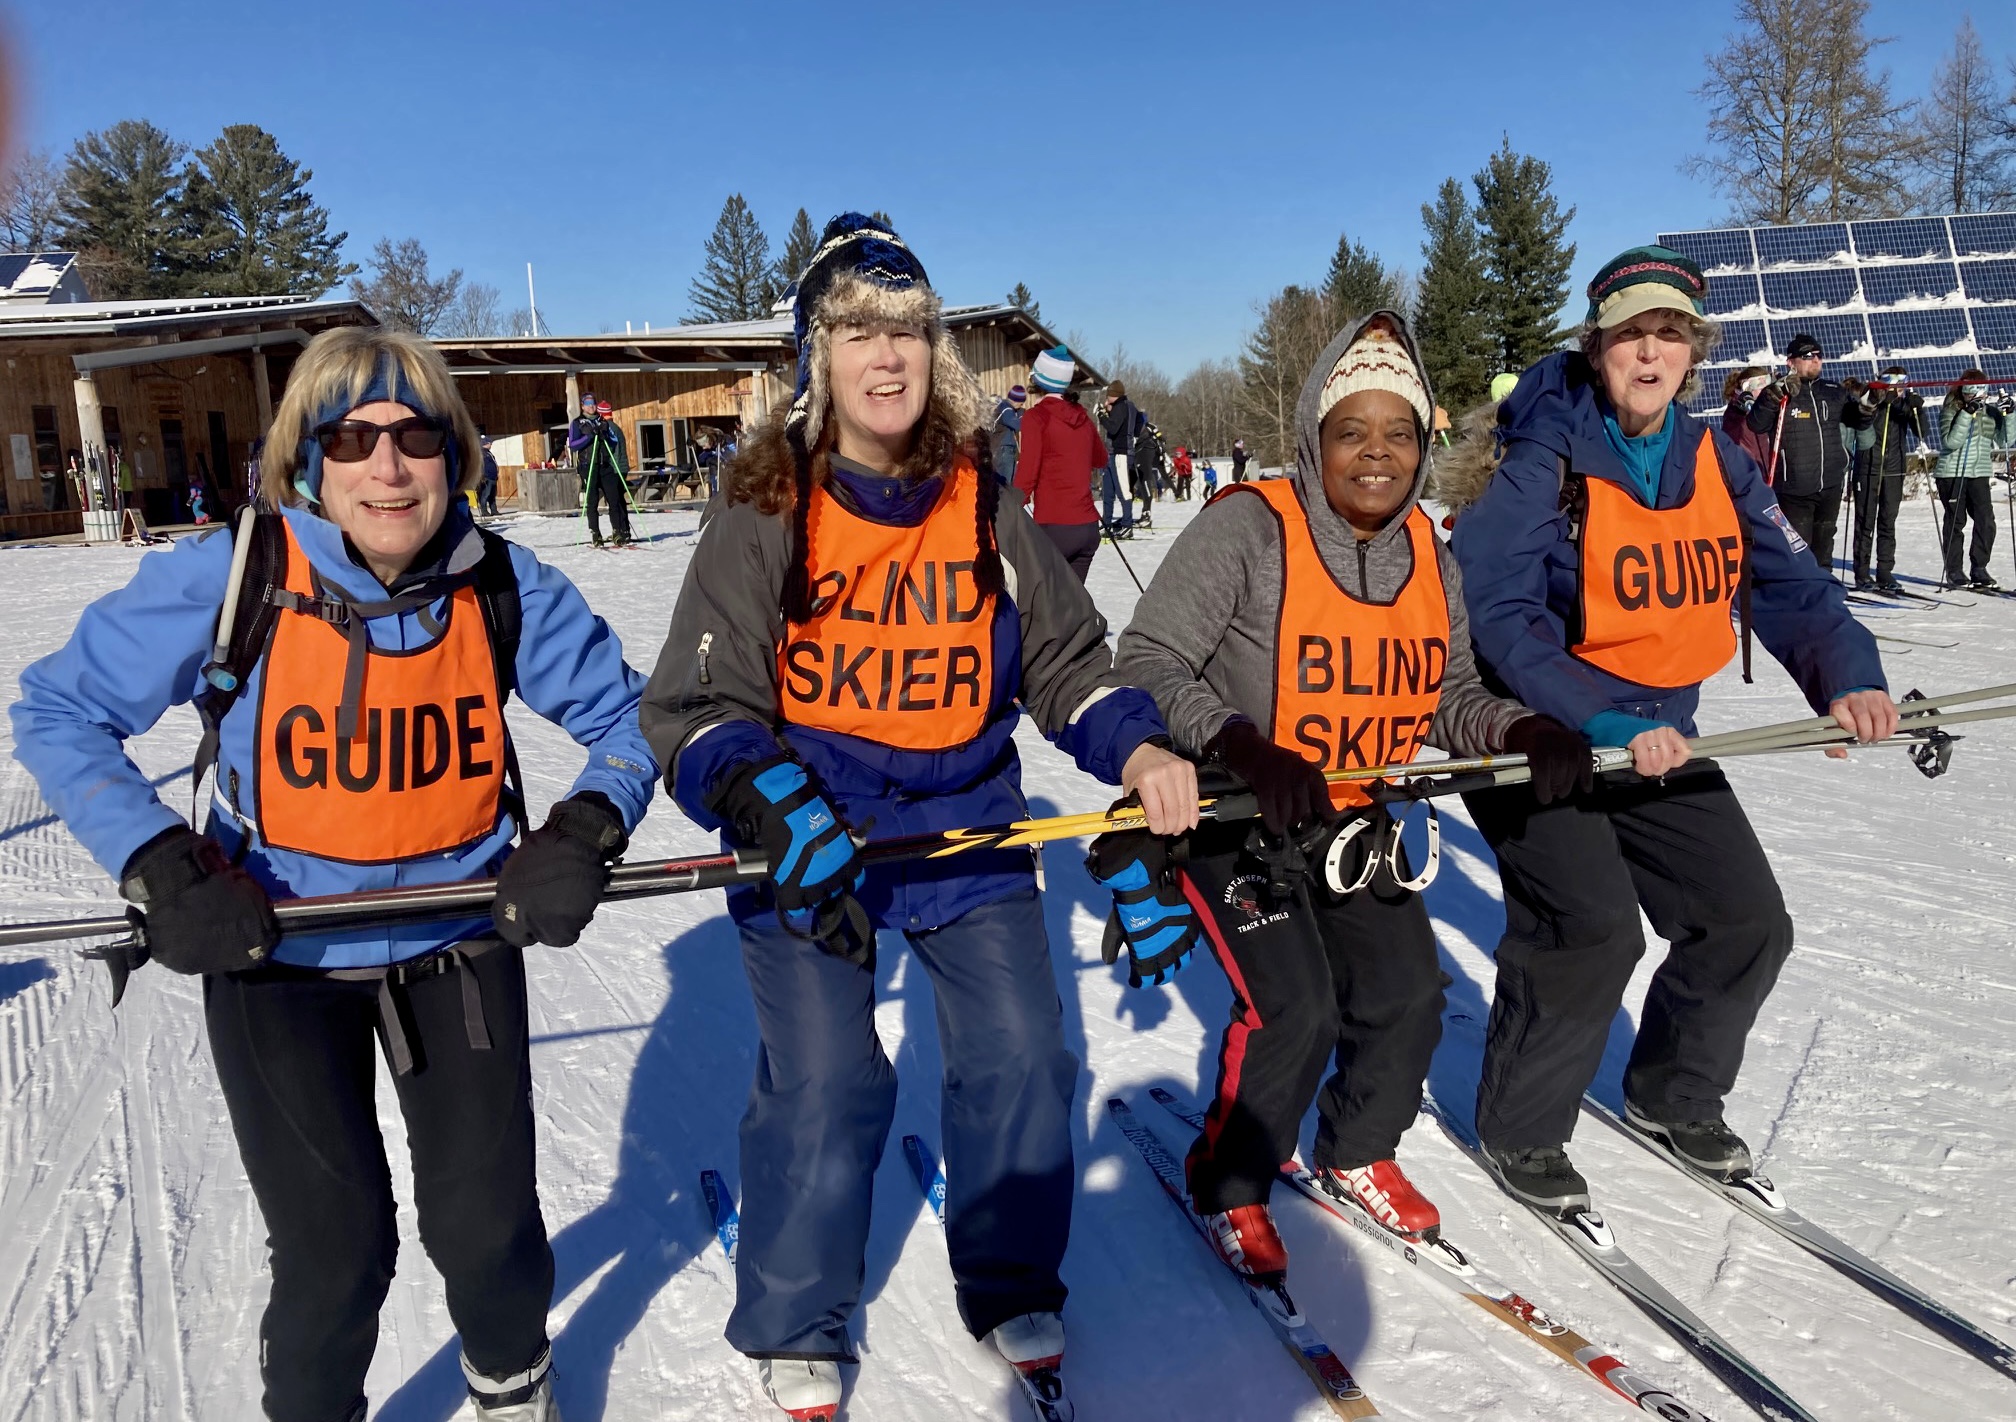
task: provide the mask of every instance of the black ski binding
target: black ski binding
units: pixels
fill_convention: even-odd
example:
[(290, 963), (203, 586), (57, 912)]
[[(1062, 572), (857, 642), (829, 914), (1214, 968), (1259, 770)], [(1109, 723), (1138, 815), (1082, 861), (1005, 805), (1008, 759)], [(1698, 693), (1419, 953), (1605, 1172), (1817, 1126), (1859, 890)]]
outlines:
[[(1938, 778), (1948, 771), (1956, 738), (1935, 726), (1927, 726), (1922, 733), (1922, 743), (1912, 748), (1908, 754), (1913, 766), (1928, 778)], [(1904, 703), (1926, 699), (1921, 691), (1915, 688), (1900, 699)]]

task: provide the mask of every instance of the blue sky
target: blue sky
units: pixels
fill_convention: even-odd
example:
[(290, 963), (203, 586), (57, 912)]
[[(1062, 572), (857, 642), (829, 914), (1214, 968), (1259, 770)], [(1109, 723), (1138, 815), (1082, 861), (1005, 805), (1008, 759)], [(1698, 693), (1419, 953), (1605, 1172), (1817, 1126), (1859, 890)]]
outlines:
[[(230, 122), (260, 123), (316, 175), (312, 186), (360, 261), (378, 236), (419, 237), (436, 262), (501, 288), (505, 310), (524, 303), (525, 262), (534, 263), (542, 316), (562, 333), (680, 321), (704, 241), (730, 191), (744, 193), (777, 246), (799, 205), (818, 223), (846, 207), (888, 210), (950, 303), (994, 300), (1026, 281), (1054, 329), (1080, 331), (1095, 356), (1120, 345), (1178, 375), (1201, 359), (1233, 354), (1253, 321), (1253, 302), (1288, 282), (1318, 280), (1343, 229), (1395, 262), (1419, 267), (1420, 208), (1445, 176), (1473, 174), (1502, 138), (1550, 162), (1561, 200), (1576, 207), (1577, 287), (1614, 251), (1674, 228), (1716, 225), (1727, 206), (1678, 167), (1703, 142), (1702, 55), (1731, 27), (1732, 5), (1716, 3), (1402, 4), (896, 4), (550, 3), (347, 0), (347, 4), (44, 0), (10, 7), (27, 144), (64, 150), (84, 131), (140, 117), (197, 146)], [(1903, 92), (1920, 93), (1969, 9), (1997, 65), (2016, 51), (2016, 13), (2003, 4), (1874, 0), (1870, 31), (1898, 38), (1880, 53)]]

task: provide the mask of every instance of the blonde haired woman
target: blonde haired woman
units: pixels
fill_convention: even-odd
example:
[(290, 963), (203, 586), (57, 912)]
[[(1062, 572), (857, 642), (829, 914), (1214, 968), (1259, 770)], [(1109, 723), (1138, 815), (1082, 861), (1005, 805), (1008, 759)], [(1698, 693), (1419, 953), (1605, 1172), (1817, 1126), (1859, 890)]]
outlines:
[[(656, 772), (636, 725), (641, 681), (569, 580), (524, 549), (477, 530), (461, 491), (480, 477), (482, 448), (444, 362), (426, 342), (396, 332), (348, 328), (316, 337), (296, 364), (266, 447), (260, 490), (272, 512), (144, 559), (130, 584), (89, 607), (65, 647), (26, 670), (12, 715), (17, 754), (67, 825), (142, 912), (153, 960), (202, 979), (208, 1038), (241, 1153), (268, 1230), (273, 1283), (259, 1338), (265, 1414), (279, 1422), (352, 1422), (366, 1413), (363, 1385), (397, 1248), (395, 1209), (373, 1098), (375, 1038), (384, 1041), (411, 1146), (420, 1237), (443, 1277), (477, 1416), (496, 1422), (554, 1422), (546, 1316), (554, 1268), (535, 1188), (523, 946), (575, 942), (649, 797)], [(495, 876), (502, 876), (492, 918), (280, 935), (271, 900)], [(200, 834), (160, 800), (122, 746), (173, 706), (195, 701), (207, 727), (198, 763), (216, 762), (211, 811)], [(511, 691), (590, 751), (571, 794), (513, 848), (521, 813), (502, 705)], [(235, 633), (212, 655), (227, 603)], [(250, 539), (241, 575), (234, 578), (234, 541)]]

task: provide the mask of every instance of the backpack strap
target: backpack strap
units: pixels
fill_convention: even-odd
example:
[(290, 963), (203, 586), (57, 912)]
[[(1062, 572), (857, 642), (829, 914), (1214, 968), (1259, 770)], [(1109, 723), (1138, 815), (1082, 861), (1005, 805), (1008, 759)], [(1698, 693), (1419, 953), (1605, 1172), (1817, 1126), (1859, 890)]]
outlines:
[(288, 558), (284, 528), (279, 513), (261, 512), (249, 504), (242, 510), (232, 533), (234, 548), (229, 578), (220, 610), (211, 657), (202, 670), (205, 685), (193, 701), (203, 727), (192, 770), (192, 823), (200, 809), (203, 782), (218, 759), (222, 722), (244, 690), (246, 680), (265, 650), (278, 613), (274, 595), (285, 586)]
[[(501, 700), (507, 700), (517, 688), (515, 663), (522, 636), (522, 605), (509, 541), (489, 530), (478, 528), (484, 551), (474, 571), (474, 585), (489, 634)], [(529, 813), (520, 769), (507, 724), (505, 739), (505, 804), (516, 825), (521, 839), (529, 830)]]
[(1742, 677), (1746, 684), (1753, 684), (1752, 665), (1752, 586), (1753, 582), (1752, 529), (1739, 501), (1713, 430), (1708, 430), (1702, 436), (1709, 441), (1720, 474), (1737, 517), (1741, 545), (1738, 601), (1738, 617), (1741, 646)]

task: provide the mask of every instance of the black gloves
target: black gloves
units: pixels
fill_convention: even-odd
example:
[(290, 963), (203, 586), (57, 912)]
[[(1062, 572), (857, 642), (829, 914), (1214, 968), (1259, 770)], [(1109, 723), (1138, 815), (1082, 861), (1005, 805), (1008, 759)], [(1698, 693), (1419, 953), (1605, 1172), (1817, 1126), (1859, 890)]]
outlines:
[(709, 808), (732, 824), (742, 841), (761, 846), (767, 859), (779, 915), (787, 930), (816, 939), (827, 952), (863, 966), (873, 966), (873, 928), (851, 891), (863, 882), (858, 851), (846, 824), (832, 804), (816, 773), (788, 756), (781, 754), (744, 766), (722, 784), (709, 799)]
[(1106, 832), (1093, 840), (1085, 865), (1090, 875), (1113, 893), (1114, 904), (1102, 948), (1102, 959), (1109, 965), (1115, 963), (1123, 940), (1129, 952), (1129, 987), (1140, 987), (1145, 979), (1159, 986), (1184, 965), (1201, 938), (1201, 924), (1173, 867), (1169, 842), (1143, 829)]
[(1530, 783), (1537, 801), (1542, 806), (1592, 790), (1594, 783), (1594, 758), (1589, 742), (1579, 733), (1548, 716), (1533, 713), (1515, 722), (1505, 734), (1504, 750), (1526, 756), (1532, 774)]
[(1336, 817), (1322, 772), (1313, 763), (1265, 738), (1251, 722), (1236, 718), (1229, 720), (1204, 748), (1208, 758), (1219, 761), (1244, 781), (1254, 792), (1265, 827), (1276, 836), (1286, 836), (1292, 829), (1313, 817), (1328, 821)]
[(628, 843), (622, 819), (613, 802), (597, 791), (583, 791), (554, 805), (543, 828), (529, 832), (502, 866), (492, 907), (492, 920), (500, 937), (518, 948), (541, 942), (552, 946), (573, 946), (598, 907), (613, 863)]
[(282, 935), (267, 892), (246, 870), (232, 863), (219, 844), (183, 825), (156, 836), (133, 854), (120, 877), (120, 893), (141, 911), (149, 956), (174, 972), (194, 975), (231, 972), (260, 966)]

